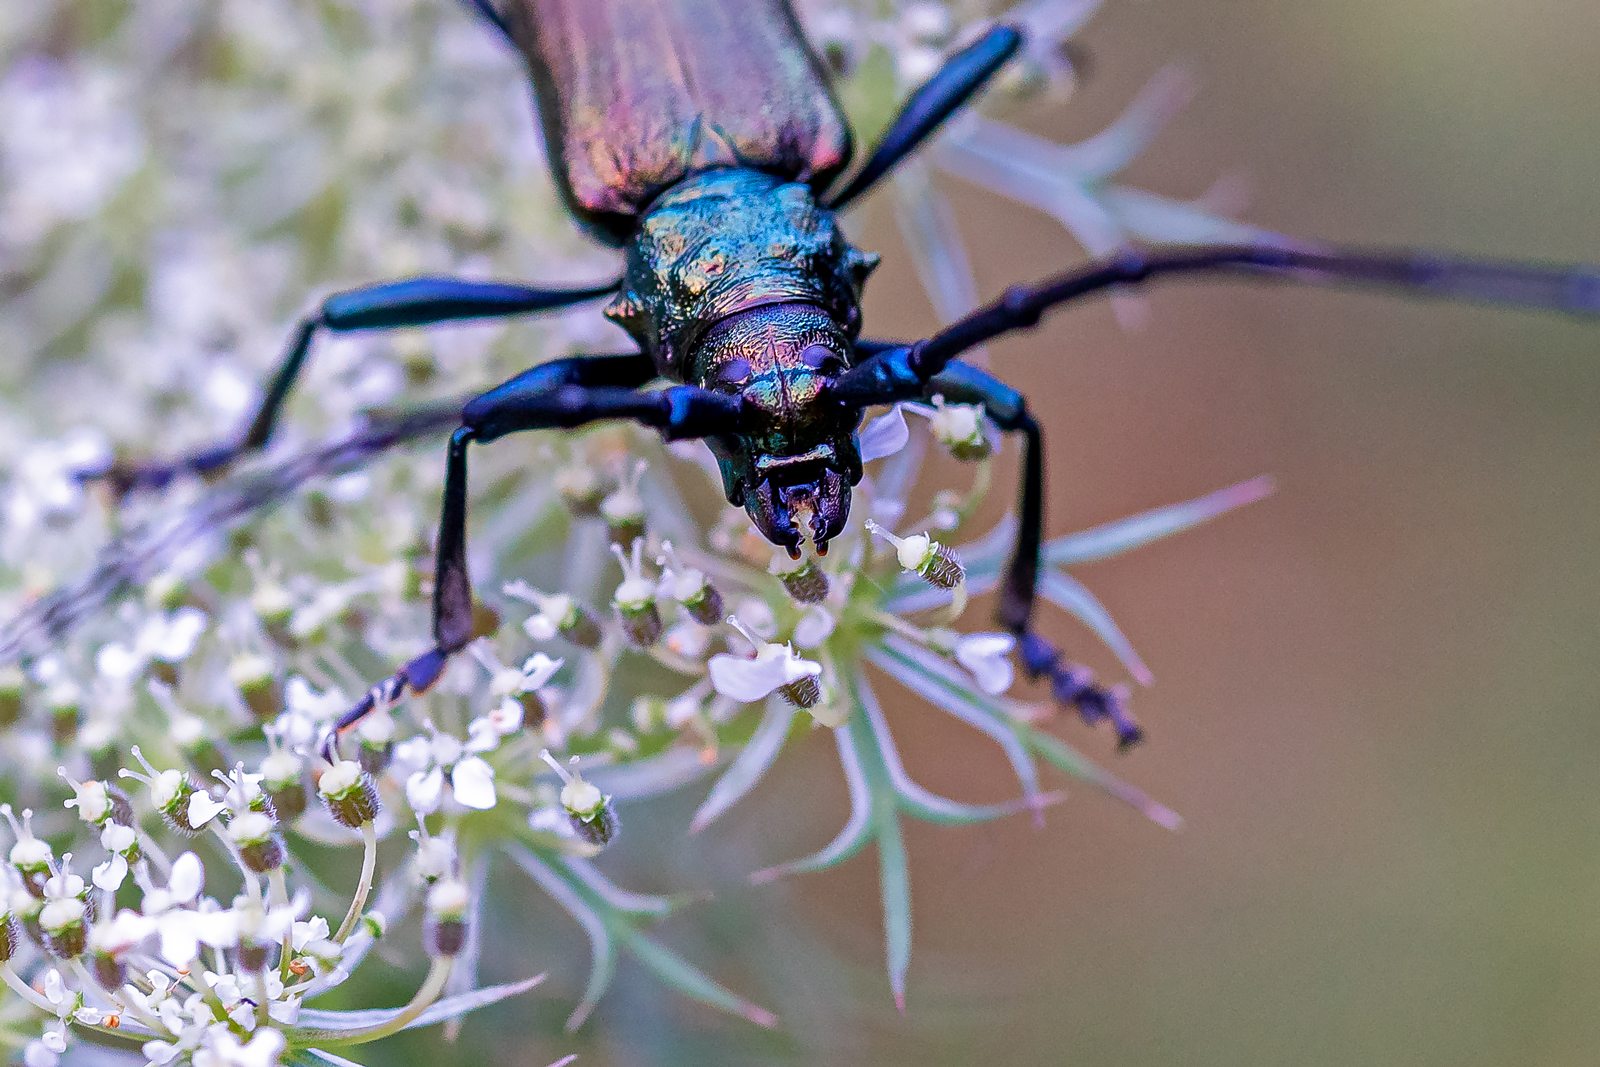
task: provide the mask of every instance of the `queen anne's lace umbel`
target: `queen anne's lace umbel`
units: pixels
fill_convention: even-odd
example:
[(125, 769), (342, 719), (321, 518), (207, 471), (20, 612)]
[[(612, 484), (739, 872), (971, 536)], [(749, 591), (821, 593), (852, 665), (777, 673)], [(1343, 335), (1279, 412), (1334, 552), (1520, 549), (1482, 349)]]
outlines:
[[(418, 271), (556, 279), (600, 278), (612, 264), (567, 225), (526, 115), (525, 73), (488, 32), (442, 0), (366, 4), (356, 22), (324, 26), (336, 6), (269, 0), (127, 5), (121, 23), (95, 38), (64, 40), (77, 0), (37, 0), (0, 16), (0, 41), (18, 60), (0, 80), (0, 252), (25, 296), (8, 304), (0, 427), (0, 607), (0, 777), (31, 809), (15, 815), (4, 880), (0, 976), (40, 1029), (23, 1054), (30, 1067), (50, 1067), (72, 1041), (136, 1035), (148, 1063), (261, 1067), (457, 1017), (536, 982), (476, 989), (479, 919), (490, 855), (505, 855), (594, 938), (594, 976), (568, 1022), (577, 1027), (596, 1006), (620, 948), (682, 993), (766, 1026), (776, 1020), (656, 942), (646, 928), (682, 901), (621, 890), (588, 862), (603, 848), (627, 848), (626, 806), (712, 778), (689, 830), (701, 830), (752, 790), (787, 745), (813, 729), (835, 745), (853, 810), (838, 838), (816, 855), (754, 874), (755, 881), (832, 866), (873, 842), (881, 859), (891, 988), (902, 999), (912, 929), (902, 817), (961, 824), (1045, 808), (1040, 759), (1175, 826), (1174, 814), (1100, 770), (1044, 728), (1055, 712), (1013, 692), (1015, 639), (975, 624), (965, 604), (997, 584), (1013, 523), (975, 534), (970, 523), (1008, 449), (982, 408), (936, 402), (878, 413), (861, 434), (867, 469), (851, 522), (826, 558), (778, 559), (740, 510), (718, 508), (720, 485), (708, 450), (617, 426), (528, 437), (481, 451), (472, 504), (478, 638), (427, 695), (380, 706), (323, 761), (329, 725), (386, 669), (425, 648), (440, 467), (433, 442), (455, 409), (426, 406), (547, 356), (614, 343), (600, 317), (582, 311), (530, 322), (337, 339), (320, 347), (273, 452), (212, 487), (185, 481), (117, 508), (73, 477), (118, 455), (169, 454), (210, 442), (245, 413), (287, 323), (312, 291)], [(891, 184), (912, 261), (946, 320), (973, 308), (977, 293), (933, 172), (940, 168), (1048, 210), (1097, 255), (1132, 239), (1231, 241), (1272, 237), (1114, 181), (1186, 90), (1162, 75), (1111, 129), (1079, 146), (1053, 146), (977, 113), (961, 118)], [(873, 127), (968, 34), (942, 3), (915, 2), (882, 19), (876, 5), (802, 4), (809, 27)], [(979, 807), (931, 794), (905, 772), (867, 665), (999, 745), (1018, 781), (1015, 801)], [(1150, 676), (1106, 611), (1065, 569), (1176, 533), (1265, 494), (1259, 480), (1048, 543), (1040, 593), (1098, 633), (1139, 683)], [(340, 1013), (309, 1004), (352, 976), (375, 941), (411, 918), (432, 958), (411, 1002), (383, 1012)], [(1010, 12), (1031, 34), (1004, 88), (1061, 99), (1073, 77), (1059, 44), (1093, 14), (1099, 0), (1031, 0)], [(361, 850), (361, 875), (312, 907), (313, 845)], [(912, 491), (930, 443), (967, 465), (948, 484)]]

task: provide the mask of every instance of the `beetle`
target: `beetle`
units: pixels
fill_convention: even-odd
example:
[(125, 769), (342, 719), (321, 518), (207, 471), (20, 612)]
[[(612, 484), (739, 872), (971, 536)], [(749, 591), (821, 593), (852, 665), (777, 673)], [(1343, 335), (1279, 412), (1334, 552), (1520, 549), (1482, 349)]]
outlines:
[(160, 486), (182, 472), (212, 472), (267, 443), (317, 335), (537, 313), (610, 297), (604, 312), (638, 343), (634, 353), (569, 357), (539, 364), (466, 403), (448, 445), (432, 604), (433, 648), (400, 667), (339, 720), (328, 745), (374, 707), (429, 688), (473, 635), (473, 598), (466, 560), (468, 448), (517, 432), (629, 418), (674, 439), (705, 439), (716, 456), (727, 501), (743, 508), (762, 535), (797, 559), (807, 538), (819, 555), (845, 527), (862, 467), (857, 435), (865, 408), (933, 397), (982, 405), (998, 427), (1023, 439), (1018, 533), (999, 595), (998, 621), (1018, 638), (1024, 669), (1091, 722), (1110, 720), (1124, 746), (1141, 735), (1114, 692), (1092, 684), (1031, 626), (1044, 517), (1044, 438), (1021, 393), (958, 357), (986, 340), (1035, 325), (1045, 312), (1088, 296), (1162, 277), (1231, 274), (1315, 283), (1351, 282), (1416, 294), (1600, 315), (1600, 269), (1484, 262), (1426, 254), (1251, 246), (1133, 250), (1033, 285), (1020, 285), (932, 336), (909, 344), (861, 337), (861, 292), (879, 257), (852, 247), (836, 220), (979, 92), (1020, 48), (1022, 31), (1000, 23), (960, 50), (909, 97), (865, 162), (851, 172), (852, 137), (821, 62), (786, 0), (465, 0), (526, 59), (557, 185), (573, 217), (593, 238), (624, 252), (624, 274), (604, 285), (562, 290), (430, 276), (376, 284), (332, 295), (298, 325), (253, 421), (239, 440), (170, 463), (114, 472), (121, 490)]

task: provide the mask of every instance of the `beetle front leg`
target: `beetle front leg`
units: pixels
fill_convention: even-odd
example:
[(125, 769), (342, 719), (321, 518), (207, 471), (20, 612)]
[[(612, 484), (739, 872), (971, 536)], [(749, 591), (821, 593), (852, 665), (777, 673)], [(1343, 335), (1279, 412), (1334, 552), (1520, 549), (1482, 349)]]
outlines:
[(602, 296), (616, 289), (616, 283), (581, 289), (557, 290), (502, 283), (474, 282), (444, 277), (426, 277), (377, 284), (328, 296), (317, 311), (298, 323), (261, 403), (244, 434), (235, 442), (214, 446), (170, 462), (113, 467), (83, 474), (86, 479), (105, 478), (121, 496), (138, 489), (160, 489), (182, 473), (207, 474), (222, 470), (241, 457), (266, 445), (274, 432), (283, 406), (304, 368), (317, 334), (325, 330), (334, 333), (422, 326), (467, 319), (497, 318), (555, 309)]
[(437, 681), (450, 657), (473, 639), (473, 594), (467, 566), (466, 536), (469, 444), (490, 442), (508, 434), (537, 429), (568, 429), (608, 419), (629, 419), (660, 430), (667, 439), (695, 438), (735, 432), (743, 419), (742, 399), (690, 386), (645, 391), (634, 387), (654, 377), (654, 368), (646, 356), (576, 357), (536, 366), (466, 404), (461, 426), (450, 438), (437, 548), (433, 600), (433, 646), (373, 688), (336, 723), (323, 749), (330, 761), (335, 756), (338, 737), (378, 706), (391, 704), (409, 692), (422, 693)]
[(1018, 534), (999, 594), (996, 620), (1017, 638), (1023, 666), (1030, 679), (1048, 678), (1054, 698), (1061, 706), (1073, 708), (1088, 725), (1109, 721), (1117, 733), (1119, 749), (1126, 749), (1143, 738), (1142, 730), (1126, 709), (1126, 691), (1119, 686), (1109, 688), (1096, 684), (1088, 668), (1068, 661), (1061, 649), (1035, 631), (1032, 624), (1041, 556), (1045, 498), (1043, 433), (1029, 412), (1021, 393), (983, 371), (959, 361), (953, 361), (924, 387), (925, 398), (941, 395), (950, 402), (984, 405), (985, 412), (1002, 430), (1023, 435), (1023, 468), (1020, 492)]

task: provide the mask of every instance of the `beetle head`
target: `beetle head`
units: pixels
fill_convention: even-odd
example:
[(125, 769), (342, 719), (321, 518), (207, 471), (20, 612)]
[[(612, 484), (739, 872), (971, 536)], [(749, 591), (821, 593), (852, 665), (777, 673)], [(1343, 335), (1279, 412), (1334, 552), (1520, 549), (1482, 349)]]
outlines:
[(743, 506), (763, 536), (796, 556), (807, 532), (820, 554), (842, 530), (849, 515), (851, 489), (863, 473), (855, 436), (859, 412), (843, 412), (823, 400), (824, 389), (848, 367), (853, 348), (843, 329), (818, 306), (800, 303), (781, 303), (757, 307), (728, 317), (711, 328), (693, 352), (694, 378), (704, 388), (743, 397), (749, 428), (746, 432), (710, 439), (730, 503)]

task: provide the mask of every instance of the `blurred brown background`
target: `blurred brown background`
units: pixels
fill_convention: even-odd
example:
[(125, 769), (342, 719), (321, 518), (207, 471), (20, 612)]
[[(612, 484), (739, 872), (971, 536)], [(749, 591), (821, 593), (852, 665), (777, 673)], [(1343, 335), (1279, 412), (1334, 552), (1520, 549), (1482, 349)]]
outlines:
[[(717, 888), (718, 899), (665, 925), (665, 939), (784, 1018), (783, 1033), (765, 1035), (670, 994), (627, 965), (590, 1026), (569, 1041), (525, 1043), (528, 1013), (554, 1031), (584, 978), (581, 934), (546, 902), (493, 918), (508, 933), (490, 978), (552, 968), (542, 999), (495, 1008), (444, 1057), (539, 1065), (574, 1050), (583, 1064), (1425, 1064), (1592, 1064), (1600, 1054), (1600, 666), (1600, 328), (1553, 318), (1339, 292), (1204, 285), (1153, 289), (1147, 329), (1123, 333), (1103, 303), (1061, 314), (1032, 335), (995, 346), (995, 365), (1048, 413), (1052, 531), (1059, 534), (1267, 472), (1278, 477), (1278, 495), (1194, 533), (1077, 572), (1115, 613), (1160, 680), (1135, 700), (1151, 740), (1120, 760), (1105, 736), (1064, 721), (1060, 732), (1186, 815), (1186, 831), (1169, 835), (1081, 787), (1038, 834), (1021, 819), (979, 829), (910, 828), (916, 934), (907, 1015), (896, 1014), (884, 979), (875, 858), (759, 890), (740, 888), (741, 873), (821, 846), (844, 820), (845, 800), (831, 744), (817, 735), (729, 818), (686, 846), (678, 835), (697, 797), (629, 813), (629, 847), (607, 855), (606, 869), (638, 889)], [(1080, 38), (1094, 69), (1069, 107), (1014, 106), (1007, 119), (1066, 142), (1102, 128), (1159, 66), (1177, 59), (1199, 75), (1203, 91), (1132, 171), (1131, 182), (1169, 195), (1196, 196), (1223, 172), (1244, 171), (1256, 190), (1246, 218), (1295, 235), (1547, 259), (1600, 260), (1595, 171), (1600, 168), (1600, 5), (1563, 0), (1231, 0), (1207, 3), (1113, 1)], [(1079, 257), (1067, 236), (1041, 215), (949, 180), (985, 296)], [(972, 733), (883, 683), (911, 770), (926, 785), (974, 801), (1012, 791), (1000, 756)], [(882, 200), (866, 207), (865, 243), (887, 254), (867, 305), (873, 332), (905, 335), (928, 329), (931, 319)], [(1115, 664), (1059, 615), (1053, 630), (1110, 675)]]

